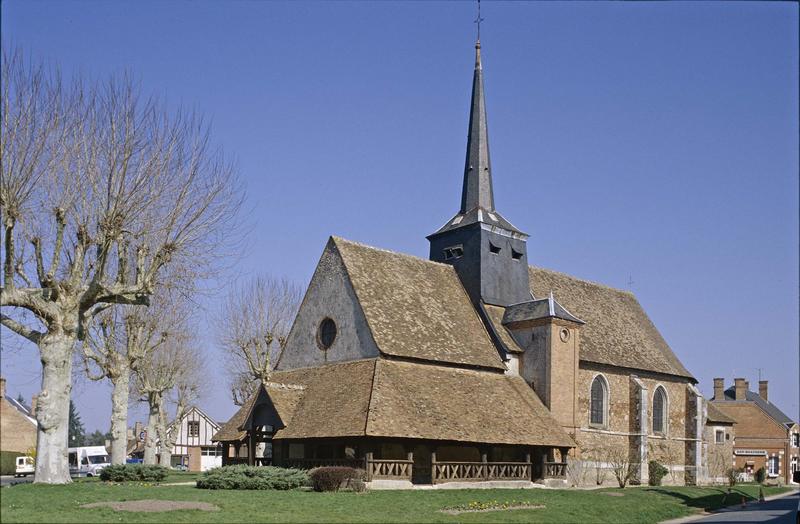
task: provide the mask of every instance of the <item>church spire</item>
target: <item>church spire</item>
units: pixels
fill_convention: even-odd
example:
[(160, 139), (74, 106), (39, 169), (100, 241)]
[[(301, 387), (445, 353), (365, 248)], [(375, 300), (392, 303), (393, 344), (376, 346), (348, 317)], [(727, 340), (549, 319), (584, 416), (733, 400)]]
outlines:
[(466, 157), (460, 213), (464, 214), (476, 208), (481, 208), (487, 211), (494, 211), (494, 204), (488, 140), (488, 132), (483, 83), (480, 39), (475, 44), (476, 55), (474, 71)]

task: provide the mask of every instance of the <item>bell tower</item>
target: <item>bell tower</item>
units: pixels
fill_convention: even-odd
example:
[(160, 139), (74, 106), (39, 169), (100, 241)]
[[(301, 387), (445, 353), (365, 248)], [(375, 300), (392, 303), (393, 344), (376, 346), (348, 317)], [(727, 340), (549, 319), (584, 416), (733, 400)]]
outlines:
[(528, 235), (520, 231), (497, 212), (494, 203), (481, 58), (481, 47), (479, 39), (475, 45), (475, 62), (464, 174), (460, 209), (458, 213), (438, 230), (427, 237), (430, 242), (430, 260), (451, 264), (456, 270), (473, 303), (483, 303), (505, 306), (531, 300), (526, 243)]

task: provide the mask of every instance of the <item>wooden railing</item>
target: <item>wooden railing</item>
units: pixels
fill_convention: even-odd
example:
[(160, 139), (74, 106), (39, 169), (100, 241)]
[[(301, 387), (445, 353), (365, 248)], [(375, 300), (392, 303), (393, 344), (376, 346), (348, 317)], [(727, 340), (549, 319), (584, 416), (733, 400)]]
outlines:
[(523, 462), (489, 462), (485, 460), (478, 462), (452, 461), (437, 461), (434, 454), (431, 465), (433, 484), (445, 482), (464, 481), (517, 480), (530, 481), (532, 477), (531, 461)]
[(566, 478), (567, 466), (567, 462), (544, 462), (544, 478)]
[(303, 458), (301, 459), (287, 459), (284, 464), (284, 467), (300, 469), (312, 469), (318, 467), (336, 466), (351, 467), (359, 469), (364, 469), (365, 465), (365, 461), (362, 459), (347, 459), (349, 458), (340, 459)]
[(374, 459), (372, 453), (367, 453), (366, 460), (367, 481), (378, 479), (403, 480), (411, 480), (413, 468), (413, 456), (410, 452), (406, 459)]

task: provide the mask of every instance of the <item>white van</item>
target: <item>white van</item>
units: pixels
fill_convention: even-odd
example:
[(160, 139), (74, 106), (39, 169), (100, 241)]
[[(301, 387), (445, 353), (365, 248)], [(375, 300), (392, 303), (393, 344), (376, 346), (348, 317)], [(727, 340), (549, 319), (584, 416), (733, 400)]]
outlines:
[(69, 463), (70, 475), (78, 477), (85, 476), (90, 477), (99, 476), (101, 470), (110, 464), (110, 458), (104, 446), (89, 446), (85, 447), (69, 448)]
[(29, 456), (20, 456), (16, 458), (15, 477), (24, 477), (28, 475), (34, 474), (35, 470), (35, 463), (33, 458)]

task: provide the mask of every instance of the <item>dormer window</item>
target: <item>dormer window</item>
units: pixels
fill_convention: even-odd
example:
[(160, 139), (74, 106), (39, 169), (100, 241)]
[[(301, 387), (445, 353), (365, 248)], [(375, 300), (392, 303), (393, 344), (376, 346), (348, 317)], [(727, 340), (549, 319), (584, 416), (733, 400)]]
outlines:
[(445, 260), (457, 259), (462, 257), (464, 252), (462, 244), (461, 245), (453, 246), (443, 249)]
[(512, 259), (516, 260), (518, 261), (522, 259), (523, 254), (524, 253), (518, 252), (512, 248), (511, 250), (512, 254)]
[(490, 252), (494, 254), (499, 254), (501, 250), (502, 249), (498, 246), (497, 246), (490, 242), (489, 244)]

